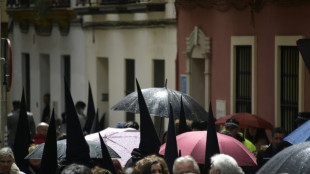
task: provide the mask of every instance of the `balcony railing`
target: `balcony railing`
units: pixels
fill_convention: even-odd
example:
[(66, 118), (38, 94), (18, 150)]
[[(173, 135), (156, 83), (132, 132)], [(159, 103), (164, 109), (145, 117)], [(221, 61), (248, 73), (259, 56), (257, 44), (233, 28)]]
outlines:
[[(7, 0), (7, 8), (10, 9), (15, 9), (30, 8), (34, 8), (36, 3), (35, 0)], [(51, 8), (68, 7), (70, 7), (70, 0), (46, 0), (47, 5)], [(43, 1), (45, 0), (41, 0)]]

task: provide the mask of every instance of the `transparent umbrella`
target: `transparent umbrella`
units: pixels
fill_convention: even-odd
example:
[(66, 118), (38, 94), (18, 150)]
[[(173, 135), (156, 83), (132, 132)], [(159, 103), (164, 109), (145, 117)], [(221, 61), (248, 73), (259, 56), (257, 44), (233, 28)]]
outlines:
[[(142, 89), (142, 93), (144, 97), (147, 106), (150, 114), (156, 116), (169, 117), (169, 103), (171, 103), (173, 110), (174, 116), (179, 119), (181, 104), (180, 106), (181, 96), (182, 96), (183, 105), (184, 107), (184, 111), (186, 119), (198, 121), (206, 121), (208, 116), (206, 110), (192, 97), (188, 95), (178, 91), (166, 88), (145, 88), (147, 89)], [(134, 113), (140, 113), (139, 108), (137, 90), (125, 97), (111, 108), (112, 110), (116, 110), (129, 112)]]

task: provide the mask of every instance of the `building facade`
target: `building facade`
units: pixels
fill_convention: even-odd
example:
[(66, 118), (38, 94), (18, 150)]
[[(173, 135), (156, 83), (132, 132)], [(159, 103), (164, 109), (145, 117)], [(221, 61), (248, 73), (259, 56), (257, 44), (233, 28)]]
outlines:
[[(29, 109), (35, 116), (36, 124), (40, 121), (41, 114), (44, 106), (42, 97), (46, 92), (51, 94), (51, 105), (56, 111), (58, 118), (64, 111), (64, 77), (69, 84), (74, 102), (81, 100), (87, 104), (88, 94), (88, 84), (91, 84), (95, 106), (99, 111), (99, 116), (105, 115), (106, 121), (106, 126), (114, 127), (118, 122), (135, 119), (134, 115), (119, 111), (111, 111), (110, 108), (129, 93), (135, 91), (135, 79), (138, 79), (142, 88), (163, 86), (166, 77), (168, 81), (168, 88), (175, 88), (176, 31), (174, 1), (164, 1), (107, 1), (52, 1), (47, 5), (29, 2), (15, 1), (9, 2), (7, 12), (14, 22), (10, 36), (12, 41), (14, 57), (13, 70), (13, 81), (10, 95), (11, 101), (20, 99), (23, 86), (26, 94)], [(39, 10), (47, 7), (47, 12)]]
[(240, 112), (247, 112), (256, 114), (277, 126), (285, 127), (289, 132), (296, 127), (295, 122), (298, 112), (310, 111), (309, 98), (309, 71), (306, 67), (296, 45), (298, 39), (310, 37), (309, 9), (310, 4), (303, 0), (296, 1), (286, 0), (282, 1), (276, 0), (269, 1), (265, 0), (255, 1), (250, 0), (238, 1), (200, 1), (176, 0), (178, 38), (177, 83), (178, 89), (186, 89), (189, 94), (196, 98), (207, 107), (209, 102), (213, 104), (217, 117)]

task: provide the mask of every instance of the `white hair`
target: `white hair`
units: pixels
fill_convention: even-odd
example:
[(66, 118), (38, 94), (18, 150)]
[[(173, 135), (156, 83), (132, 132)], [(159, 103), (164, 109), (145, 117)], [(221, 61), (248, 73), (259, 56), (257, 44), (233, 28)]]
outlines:
[(219, 170), (221, 174), (232, 174), (230, 173), (239, 174), (244, 174), (243, 170), (239, 167), (235, 159), (232, 157), (228, 155), (224, 154), (217, 154), (211, 157), (211, 164), (215, 165), (214, 166), (214, 171)]
[(177, 165), (181, 163), (185, 163), (190, 162), (193, 164), (194, 170), (196, 173), (200, 173), (200, 170), (198, 165), (194, 158), (188, 155), (187, 156), (179, 157), (174, 161), (173, 168), (173, 174), (176, 174), (177, 173), (176, 168)]
[(9, 147), (4, 147), (0, 149), (0, 159), (4, 157), (10, 157), (14, 159), (15, 159), (14, 156), (12, 149)]

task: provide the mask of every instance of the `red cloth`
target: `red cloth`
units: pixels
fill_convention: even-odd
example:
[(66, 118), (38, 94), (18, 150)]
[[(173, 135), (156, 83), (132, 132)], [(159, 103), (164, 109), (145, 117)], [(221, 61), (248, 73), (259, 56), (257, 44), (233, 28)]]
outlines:
[(35, 134), (32, 140), (34, 143), (35, 144), (40, 144), (45, 143), (46, 139), (46, 136), (45, 136), (41, 134)]

